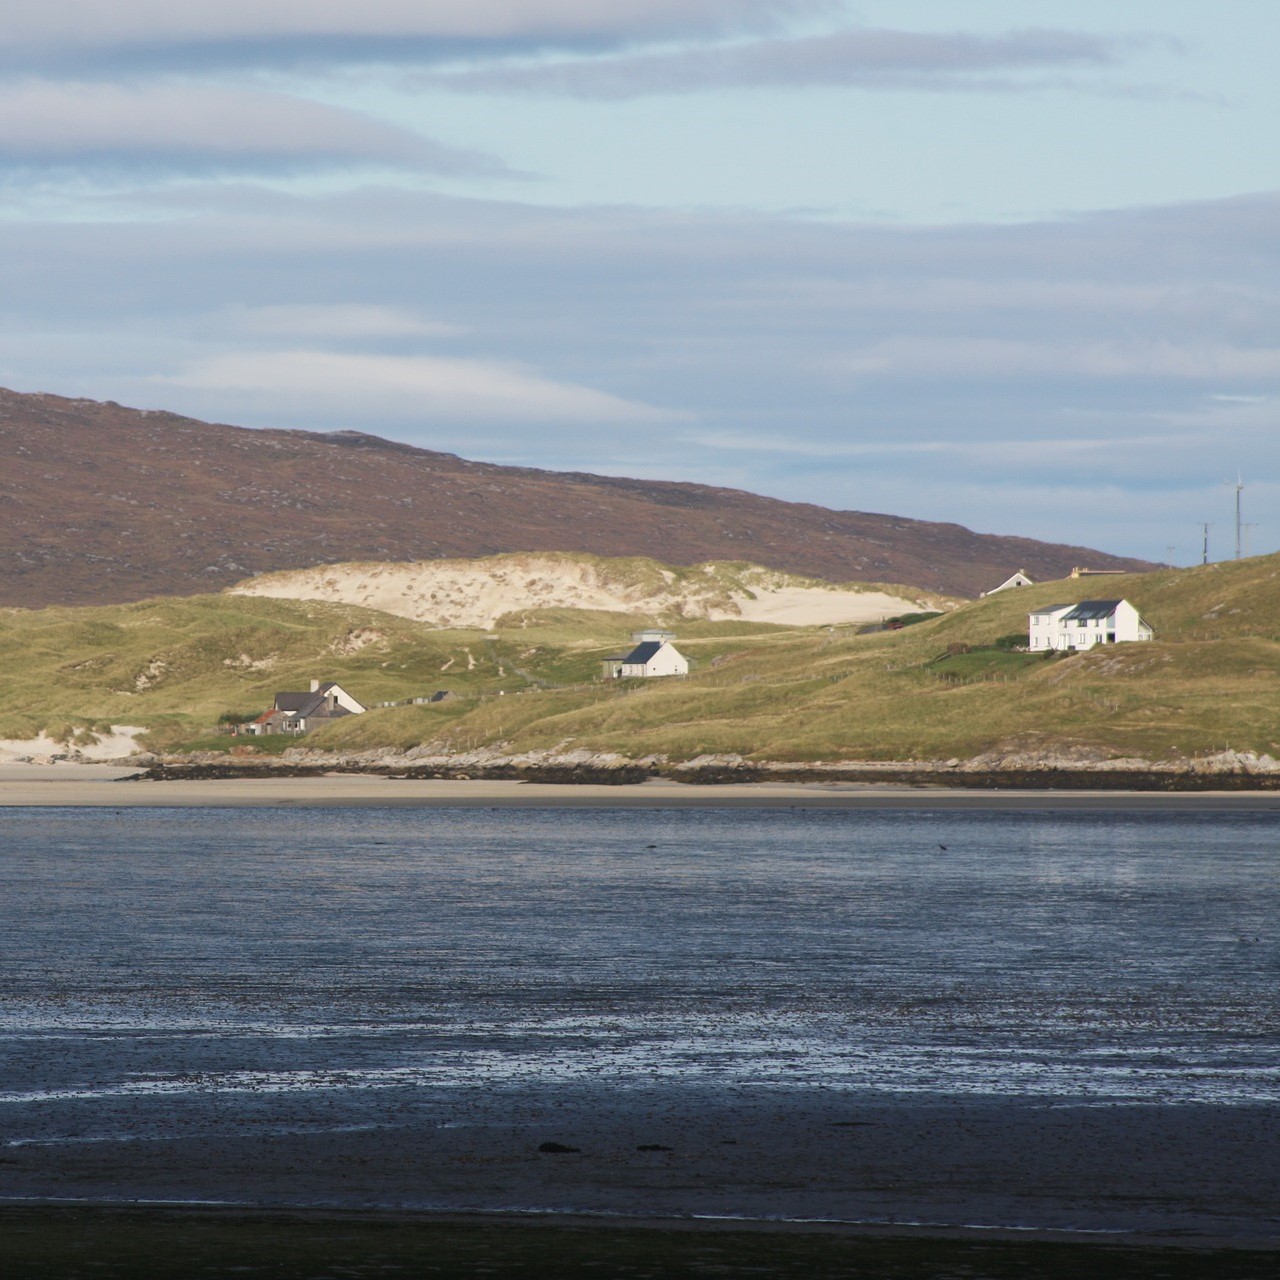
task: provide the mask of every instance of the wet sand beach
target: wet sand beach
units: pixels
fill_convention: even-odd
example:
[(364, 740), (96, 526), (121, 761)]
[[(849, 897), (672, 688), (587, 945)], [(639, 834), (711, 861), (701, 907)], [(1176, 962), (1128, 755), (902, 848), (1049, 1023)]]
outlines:
[(825, 1089), (710, 1088), (675, 1084), (641, 1086), (478, 1088), (407, 1107), (390, 1097), (334, 1126), (325, 1096), (263, 1099), (263, 1123), (228, 1135), (216, 1127), (217, 1096), (201, 1100), (206, 1116), (175, 1114), (170, 1131), (129, 1142), (66, 1138), (68, 1107), (49, 1107), (55, 1131), (7, 1147), (0, 1169), (0, 1203), (47, 1202), (397, 1211), (409, 1214), (499, 1212), (517, 1205), (526, 1217), (569, 1215), (618, 1222), (634, 1219), (873, 1229), (1069, 1239), (1099, 1243), (1170, 1242), (1280, 1249), (1280, 1117), (1273, 1106), (1106, 1106), (1028, 1099), (853, 1099)]
[[(1271, 1277), (1280, 1255), (1280, 1129), (1274, 1109), (1098, 1108), (942, 1103), (847, 1106), (833, 1098), (741, 1098), (729, 1105), (665, 1090), (620, 1097), (546, 1097), (539, 1105), (455, 1107), (471, 1121), (423, 1116), (416, 1123), (341, 1133), (265, 1132), (253, 1139), (25, 1146), (6, 1153), (0, 1185), (20, 1190), (15, 1200), (0, 1199), (0, 1266), (25, 1280), (86, 1275), (148, 1280), (202, 1274), (294, 1276), (589, 1276), (942, 1277), (1038, 1280)], [(504, 1203), (544, 1207), (519, 1214), (490, 1207)], [(540, 1152), (548, 1141), (575, 1151)]]

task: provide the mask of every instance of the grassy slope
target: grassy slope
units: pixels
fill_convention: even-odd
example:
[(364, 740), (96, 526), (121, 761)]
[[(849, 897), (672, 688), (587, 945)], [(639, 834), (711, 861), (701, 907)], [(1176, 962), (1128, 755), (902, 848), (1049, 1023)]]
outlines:
[[(446, 724), (427, 711), (408, 710), (383, 723), (372, 717), (327, 728), (316, 745), (404, 745), (434, 739), (457, 748), (502, 740), (519, 749), (565, 746), (689, 757), (704, 752), (735, 752), (755, 757), (805, 760), (967, 757), (995, 748), (1082, 748), (1153, 757), (1232, 749), (1280, 752), (1280, 556), (1197, 569), (1053, 584), (1006, 592), (902, 632), (856, 637), (848, 630), (772, 630), (730, 637), (681, 637), (681, 647), (698, 665), (689, 681), (630, 684), (577, 693), (549, 692), (488, 703)], [(1028, 607), (1113, 594), (1132, 599), (1157, 630), (1158, 641), (1049, 660), (1029, 655), (974, 654), (938, 661), (951, 645), (988, 645), (1002, 635), (1025, 630)]]
[[(493, 637), (476, 632), (442, 631), (359, 607), (222, 596), (89, 609), (0, 612), (0, 660), (8, 676), (0, 737), (110, 722), (152, 725), (158, 746), (201, 736), (222, 712), (265, 709), (277, 689), (305, 687), (310, 676), (338, 679), (366, 702), (400, 699), (448, 688), (468, 696), (436, 706), (382, 709), (329, 726), (307, 739), (312, 745), (344, 748), (436, 742), (462, 748), (504, 741), (517, 749), (576, 747), (689, 757), (708, 751), (797, 760), (967, 757), (997, 747), (1084, 747), (1152, 757), (1232, 748), (1280, 753), (1280, 556), (1196, 569), (1048, 585), (1005, 592), (901, 632), (856, 637), (852, 628), (793, 629), (741, 623), (681, 623), (679, 644), (696, 665), (689, 680), (597, 683), (599, 660), (625, 646), (628, 632), (646, 618), (556, 609), (514, 618)], [(1128, 596), (1156, 628), (1157, 641), (1057, 659), (979, 652), (946, 657), (949, 646), (982, 645), (1025, 627), (1028, 607), (1087, 596)]]
[[(357, 688), (361, 697), (372, 703), (465, 684), (481, 690), (500, 684), (495, 664), (479, 632), (437, 632), (386, 614), (336, 605), (213, 596), (146, 601), (128, 606), (0, 612), (0, 669), (7, 671), (0, 736), (24, 737), (45, 726), (57, 733), (67, 724), (125, 723), (156, 727), (161, 742), (213, 724), (223, 712), (255, 713), (269, 706), (277, 689), (307, 689), (310, 677), (337, 678)], [(466, 672), (465, 682), (440, 669), (452, 658), (452, 671)], [(468, 671), (468, 651), (477, 666)]]

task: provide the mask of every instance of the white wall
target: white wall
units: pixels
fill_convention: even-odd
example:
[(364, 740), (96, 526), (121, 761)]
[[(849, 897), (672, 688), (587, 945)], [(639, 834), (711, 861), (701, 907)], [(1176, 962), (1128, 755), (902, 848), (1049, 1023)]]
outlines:
[(1068, 647), (1061, 625), (1061, 618), (1075, 606), (1069, 604), (1056, 607), (1050, 611), (1029, 614), (1029, 646), (1031, 650), (1062, 649)]
[(1150, 629), (1145, 625), (1136, 608), (1124, 599), (1118, 607), (1115, 616), (1115, 627), (1116, 641), (1137, 641), (1150, 640), (1154, 637)]
[(688, 662), (671, 644), (666, 643), (644, 664), (625, 664), (622, 669), (622, 677), (651, 677), (681, 675), (688, 675)]
[(338, 705), (353, 713), (363, 713), (367, 708), (338, 685), (334, 685), (326, 693), (335, 699)]

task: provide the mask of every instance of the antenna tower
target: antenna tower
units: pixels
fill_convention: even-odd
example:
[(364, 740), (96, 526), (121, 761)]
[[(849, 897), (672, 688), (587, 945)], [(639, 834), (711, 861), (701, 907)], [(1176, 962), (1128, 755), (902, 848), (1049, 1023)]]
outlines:
[(1241, 495), (1245, 485), (1239, 473), (1236, 482), (1227, 481), (1223, 482), (1235, 489), (1235, 559), (1239, 560), (1242, 556), (1242, 535), (1243, 529), (1242, 520)]

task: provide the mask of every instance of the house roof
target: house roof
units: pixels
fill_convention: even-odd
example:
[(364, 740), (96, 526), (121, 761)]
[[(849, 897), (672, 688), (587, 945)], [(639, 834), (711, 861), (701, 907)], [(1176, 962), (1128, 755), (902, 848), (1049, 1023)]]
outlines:
[(1070, 610), (1075, 606), (1069, 604), (1056, 604), (1039, 607), (1030, 610), (1030, 615), (1035, 616), (1052, 614), (1064, 610)]
[(319, 695), (315, 692), (278, 692), (275, 696), (275, 710), (301, 713), (315, 701)]
[(621, 660), (626, 664), (646, 664), (666, 643), (662, 641), (648, 641), (638, 645)]
[(274, 710), (296, 715), (301, 719), (334, 718), (351, 714), (348, 709), (340, 705), (330, 708), (327, 704), (326, 691), (334, 687), (332, 682), (315, 691), (303, 693), (287, 692), (276, 693)]
[(1075, 620), (1087, 620), (1107, 618), (1114, 614), (1122, 601), (1118, 599), (1110, 600), (1090, 600), (1082, 601), (1066, 615), (1066, 619)]

